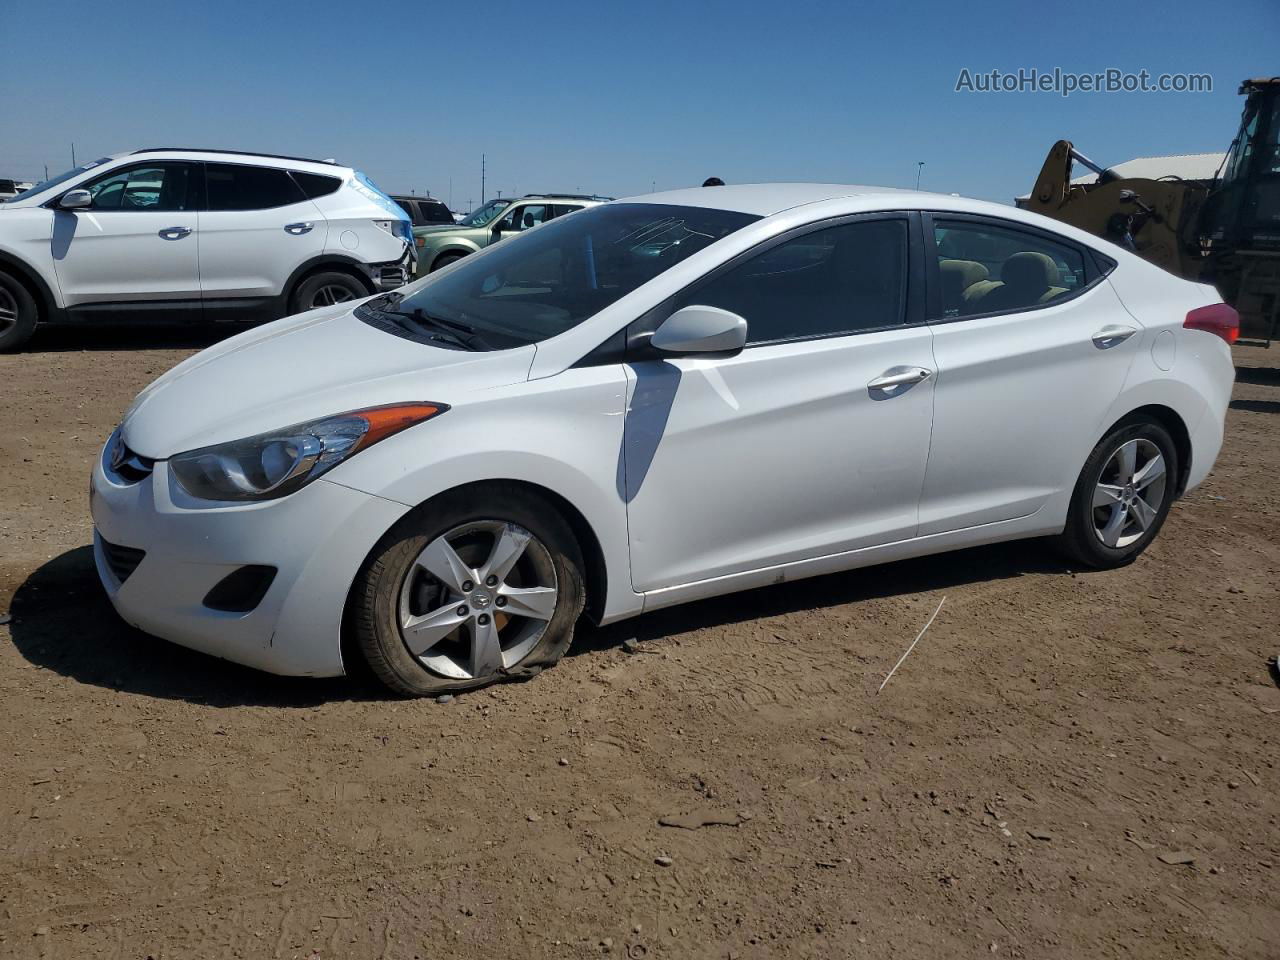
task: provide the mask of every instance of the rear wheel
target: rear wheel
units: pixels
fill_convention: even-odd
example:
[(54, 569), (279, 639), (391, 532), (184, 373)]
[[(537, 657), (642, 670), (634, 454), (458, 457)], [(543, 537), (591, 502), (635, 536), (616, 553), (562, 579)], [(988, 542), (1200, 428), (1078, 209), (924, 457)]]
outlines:
[(298, 284), (291, 299), (291, 313), (297, 313), (345, 302), (361, 299), (370, 294), (363, 284), (350, 274), (334, 271), (313, 274)]
[(411, 516), (386, 537), (356, 582), (353, 617), (356, 640), (374, 674), (391, 690), (402, 695), (423, 696), (480, 687), (499, 680), (530, 676), (558, 661), (568, 647), (584, 601), (581, 554), (568, 525), (543, 500), (510, 485), (487, 485), (446, 495)]
[(1176, 448), (1166, 428), (1152, 420), (1139, 420), (1118, 426), (1094, 448), (1082, 471), (1073, 494), (1067, 525), (1059, 541), (1067, 553), (1084, 565), (1096, 568), (1113, 568), (1132, 562), (1156, 536), (1172, 506), (1179, 467)]
[(16, 350), (26, 343), (34, 331), (38, 316), (38, 307), (31, 294), (23, 284), (10, 274), (0, 271), (0, 351)]

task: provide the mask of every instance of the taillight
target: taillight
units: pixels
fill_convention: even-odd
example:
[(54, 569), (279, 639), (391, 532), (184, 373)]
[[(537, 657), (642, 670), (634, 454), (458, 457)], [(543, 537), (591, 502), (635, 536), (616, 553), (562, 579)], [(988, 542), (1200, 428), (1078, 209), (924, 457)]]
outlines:
[(1194, 309), (1187, 314), (1184, 323), (1184, 328), (1206, 331), (1220, 337), (1228, 344), (1235, 343), (1239, 335), (1239, 316), (1235, 309), (1224, 303), (1220, 303)]

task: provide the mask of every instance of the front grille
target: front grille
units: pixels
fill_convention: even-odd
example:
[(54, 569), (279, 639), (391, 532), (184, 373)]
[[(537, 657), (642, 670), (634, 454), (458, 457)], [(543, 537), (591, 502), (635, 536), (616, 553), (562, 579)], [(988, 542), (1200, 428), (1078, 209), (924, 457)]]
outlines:
[(118, 430), (104, 451), (104, 459), (107, 470), (125, 484), (131, 484), (139, 482), (152, 474), (156, 460), (142, 456), (127, 448)]
[(117, 580), (122, 584), (132, 575), (145, 556), (145, 550), (116, 545), (100, 537), (101, 547), (105, 561)]

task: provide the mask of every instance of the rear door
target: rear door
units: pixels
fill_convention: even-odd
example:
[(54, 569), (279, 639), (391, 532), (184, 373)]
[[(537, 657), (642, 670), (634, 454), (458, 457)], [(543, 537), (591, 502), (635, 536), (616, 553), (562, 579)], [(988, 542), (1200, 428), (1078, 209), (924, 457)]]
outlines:
[(200, 278), (206, 318), (217, 319), (219, 309), (268, 309), (272, 299), (286, 292), (283, 285), (296, 269), (325, 250), (327, 221), (288, 170), (238, 163), (205, 163), (207, 205), (201, 215)]
[(199, 164), (180, 161), (144, 161), (120, 167), (81, 186), (95, 197), (92, 208), (78, 211), (54, 210), (50, 252), (66, 307), (93, 313), (138, 312), (132, 304), (147, 303), (154, 309), (177, 310), (187, 308), (198, 313), (200, 302), (198, 251)]
[(924, 219), (932, 282), (930, 304), (937, 369), (933, 438), (920, 509), (920, 536), (1027, 516), (1037, 511), (1054, 494), (1073, 484), (1090, 450), (1108, 424), (1103, 421), (1125, 381), (1135, 353), (1143, 343), (1142, 328), (1123, 306), (1089, 250), (1060, 236), (1010, 221), (938, 213)]

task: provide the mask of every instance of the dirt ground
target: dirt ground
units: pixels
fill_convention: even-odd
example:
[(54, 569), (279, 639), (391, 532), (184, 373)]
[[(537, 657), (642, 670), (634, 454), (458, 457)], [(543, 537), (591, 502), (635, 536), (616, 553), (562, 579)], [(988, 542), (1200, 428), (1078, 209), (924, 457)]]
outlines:
[[(91, 460), (137, 390), (211, 337), (176, 331), (42, 334), (31, 353), (0, 358), (0, 609), (13, 617), (0, 631), (0, 956), (17, 958), (714, 957), (1280, 957), (1280, 691), (1266, 661), (1280, 651), (1280, 349), (1237, 348), (1238, 382), (1219, 465), (1205, 485), (1176, 505), (1161, 538), (1132, 568), (1106, 573), (1073, 573), (1034, 543), (979, 549), (718, 599), (581, 634), (571, 657), (535, 681), (459, 697), (450, 704), (390, 700), (362, 682), (290, 680), (259, 674), (143, 636), (117, 621), (92, 572), (86, 486)], [(875, 690), (944, 595), (942, 613), (881, 694)], [(658, 825), (661, 817), (694, 813), (743, 823), (684, 829)]]

